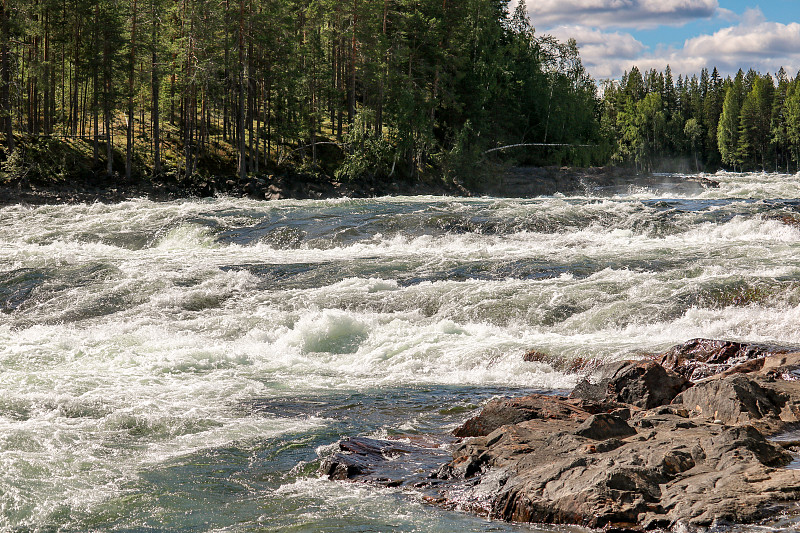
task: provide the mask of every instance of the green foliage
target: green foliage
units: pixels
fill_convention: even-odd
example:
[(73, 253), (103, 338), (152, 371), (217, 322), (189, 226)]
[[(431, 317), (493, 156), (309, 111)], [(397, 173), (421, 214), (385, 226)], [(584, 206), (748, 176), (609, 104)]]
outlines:
[(788, 88), (786, 100), (784, 106), (784, 113), (786, 124), (786, 136), (789, 143), (792, 148), (792, 154), (795, 161), (800, 163), (800, 80), (796, 79)]
[(62, 183), (71, 180), (82, 179), (92, 174), (92, 169), (85, 165), (88, 161), (85, 143), (66, 143), (56, 139), (39, 139), (32, 137), (24, 137), (19, 139), (16, 148), (0, 166), (1, 179), (7, 182), (18, 181), (46, 184)]
[(753, 169), (784, 168), (788, 171), (791, 160), (800, 165), (800, 97), (797, 90), (798, 80), (789, 78), (783, 68), (773, 77), (750, 70), (745, 74), (741, 69), (734, 78), (722, 79), (716, 69), (703, 69), (699, 76), (679, 76), (674, 83), (669, 66), (663, 73), (652, 70), (642, 73), (635, 67), (618, 82), (605, 82), (600, 109), (600, 130), (604, 140), (599, 143), (608, 147), (611, 161), (618, 164), (630, 164), (645, 170), (714, 170), (721, 167), (749, 170)]
[[(11, 42), (8, 84), (0, 76), (0, 118), (10, 117), (17, 136), (83, 142), (96, 169), (106, 162), (106, 173), (114, 176), (116, 156), (125, 155), (141, 176), (172, 167), (184, 175), (205, 174), (258, 174), (284, 162), (349, 179), (427, 179), (435, 177), (480, 181), (479, 165), (500, 161), (524, 164), (629, 164), (645, 170), (732, 167), (766, 167), (800, 159), (800, 122), (797, 83), (780, 70), (774, 79), (751, 70), (723, 80), (716, 68), (693, 76), (633, 67), (619, 82), (605, 83), (601, 95), (583, 67), (576, 42), (535, 33), (523, 1), (509, 14), (507, 0), (348, 0), (284, 0), (267, 2), (256, 0), (15, 0), (3, 26), (4, 42)], [(10, 159), (18, 174), (22, 167), (69, 177), (55, 164), (35, 162), (30, 148)], [(534, 144), (551, 146), (527, 147), (483, 157), (491, 147)], [(347, 146), (347, 151), (308, 149), (322, 144)]]
[(717, 140), (722, 162), (735, 167), (740, 162), (739, 141), (739, 116), (742, 104), (742, 86), (739, 81), (728, 87), (723, 105), (722, 112), (717, 130)]
[[(214, 153), (232, 151), (241, 177), (288, 160), (301, 167), (330, 170), (350, 179), (392, 178), (425, 179), (427, 175), (465, 175), (488, 147), (519, 143), (602, 144), (596, 86), (583, 69), (576, 44), (536, 35), (522, 2), (509, 15), (507, 0), (466, 0), (457, 3), (438, 0), (286, 0), (266, 2), (254, 0), (123, 0), (17, 0), (11, 32), (20, 45), (14, 58), (13, 86), (22, 88), (13, 108), (0, 97), (0, 115), (12, 113), (16, 130), (29, 134), (83, 139), (93, 145), (93, 161), (107, 161), (107, 174), (113, 174), (114, 155), (124, 148), (141, 175), (173, 167), (186, 176), (209, 171), (209, 161), (219, 170)], [(590, 150), (532, 150), (514, 157), (546, 163), (585, 162), (597, 156)], [(337, 172), (328, 161), (317, 160), (323, 152), (301, 148), (335, 140), (347, 144), (348, 152)]]
[(764, 168), (770, 144), (771, 134), (772, 105), (774, 94), (774, 87), (772, 78), (768, 76), (758, 76), (753, 80), (751, 89), (744, 100), (740, 111), (739, 122), (740, 135), (739, 140), (739, 157), (743, 161), (751, 165), (759, 165)]
[(348, 132), (344, 139), (348, 152), (344, 160), (335, 172), (336, 178), (341, 180), (358, 181), (387, 178), (393, 175), (397, 160), (394, 146), (382, 136), (375, 136), (368, 130), (375, 118), (369, 110), (363, 110), (356, 115), (355, 125)]
[(438, 154), (437, 162), (442, 170), (443, 179), (463, 184), (471, 189), (480, 189), (486, 186), (488, 179), (492, 174), (488, 171), (492, 166), (484, 165), (476, 166), (476, 162), (482, 160), (482, 147), (470, 122), (468, 120), (461, 129), (455, 134), (451, 149)]
[(684, 128), (684, 135), (689, 140), (694, 158), (695, 166), (695, 170), (699, 170), (699, 165), (697, 155), (697, 150), (700, 142), (703, 136), (703, 130), (698, 120), (694, 117), (686, 121)]

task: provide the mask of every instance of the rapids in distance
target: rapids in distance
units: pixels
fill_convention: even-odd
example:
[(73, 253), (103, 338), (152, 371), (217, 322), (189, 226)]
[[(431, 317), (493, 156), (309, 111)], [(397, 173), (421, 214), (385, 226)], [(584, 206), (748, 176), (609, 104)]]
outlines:
[[(423, 197), (263, 202), (224, 197), (157, 203), (139, 199), (111, 205), (4, 206), (0, 217), (0, 531), (103, 531), (348, 532), (387, 531), (574, 532), (582, 529), (501, 523), (427, 505), (413, 491), (322, 480), (315, 470), (343, 436), (424, 438), (449, 432), (493, 396), (569, 390), (580, 378), (572, 363), (638, 357), (698, 337), (800, 345), (800, 175), (718, 173), (719, 188), (707, 188), (677, 175), (661, 175), (616, 187), (534, 199)], [(778, 517), (769, 526), (736, 526), (733, 531), (796, 531), (797, 520)], [(549, 355), (549, 361), (525, 362), (521, 356), (531, 348)]]

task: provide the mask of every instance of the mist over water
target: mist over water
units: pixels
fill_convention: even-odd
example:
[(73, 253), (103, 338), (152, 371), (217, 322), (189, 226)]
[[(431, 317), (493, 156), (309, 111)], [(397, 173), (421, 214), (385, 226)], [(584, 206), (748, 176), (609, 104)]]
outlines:
[[(496, 395), (568, 389), (579, 379), (565, 361), (633, 358), (698, 336), (800, 345), (800, 224), (800, 175), (720, 173), (712, 177), (721, 187), (709, 189), (670, 175), (577, 196), (529, 199), (397, 198), (262, 202), (228, 198), (157, 203), (142, 200), (113, 204), (0, 208), (0, 530), (205, 531), (571, 531), (496, 523), (427, 506), (411, 493), (323, 481), (314, 474), (319, 461), (342, 435), (441, 435)], [(522, 355), (531, 348), (550, 355), (551, 362), (523, 362)]]

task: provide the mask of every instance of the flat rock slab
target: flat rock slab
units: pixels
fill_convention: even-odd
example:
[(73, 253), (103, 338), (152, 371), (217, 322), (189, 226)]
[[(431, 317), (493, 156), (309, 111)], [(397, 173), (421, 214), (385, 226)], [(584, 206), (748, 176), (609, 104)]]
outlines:
[(421, 488), (433, 486), (440, 483), (429, 474), (452, 456), (445, 446), (451, 440), (446, 438), (434, 439), (403, 439), (391, 440), (360, 437), (349, 437), (338, 442), (339, 451), (323, 461), (319, 469), (319, 473), (333, 480), (355, 479), (372, 484), (391, 487), (405, 485)]

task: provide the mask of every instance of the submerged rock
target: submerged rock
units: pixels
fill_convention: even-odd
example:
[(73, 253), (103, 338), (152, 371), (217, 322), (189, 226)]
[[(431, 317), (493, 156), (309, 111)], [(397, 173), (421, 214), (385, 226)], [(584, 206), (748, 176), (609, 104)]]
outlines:
[(444, 447), (448, 439), (425, 440), (420, 438), (413, 442), (409, 439), (403, 440), (374, 439), (363, 437), (349, 437), (338, 442), (339, 451), (323, 461), (318, 470), (320, 474), (332, 480), (356, 479), (382, 486), (398, 486), (406, 484), (418, 487), (437, 484), (431, 478), (429, 471), (436, 468), (451, 456)]
[(707, 178), (703, 176), (690, 176), (685, 178), (686, 180), (696, 182), (700, 184), (705, 188), (719, 188), (720, 184), (718, 181)]

